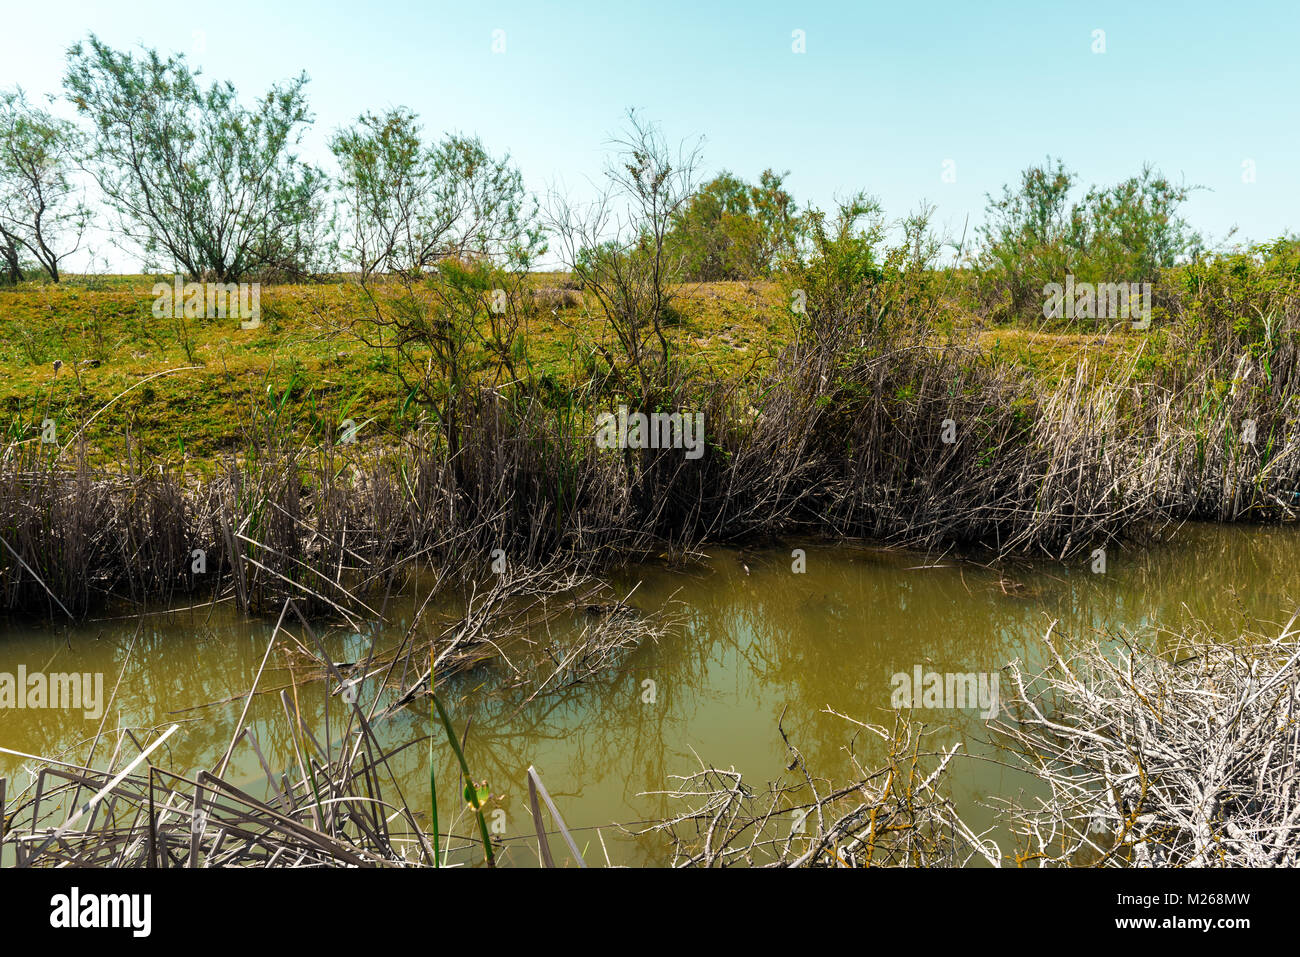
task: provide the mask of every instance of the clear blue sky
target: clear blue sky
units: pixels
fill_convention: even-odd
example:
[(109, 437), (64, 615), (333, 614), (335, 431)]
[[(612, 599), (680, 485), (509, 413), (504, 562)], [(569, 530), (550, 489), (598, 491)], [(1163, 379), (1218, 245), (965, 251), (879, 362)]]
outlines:
[[(639, 107), (673, 139), (704, 135), (706, 167), (754, 177), (766, 167), (792, 171), (788, 183), (799, 202), (824, 205), (860, 187), (878, 196), (891, 216), (901, 216), (925, 199), (938, 205), (938, 221), (954, 232), (980, 221), (986, 196), (1049, 153), (1061, 156), (1085, 184), (1121, 180), (1149, 161), (1171, 177), (1210, 188), (1195, 194), (1185, 213), (1213, 241), (1238, 226), (1238, 238), (1263, 239), (1300, 229), (1300, 5), (1291, 0), (1236, 3), (988, 2), (659, 2), (364, 3), (225, 0), (210, 4), (67, 0), (56, 4), (10, 3), (1, 19), (0, 87), (20, 84), (31, 93), (59, 92), (66, 48), (92, 31), (118, 49), (142, 44), (185, 54), (211, 78), (230, 79), (247, 99), (303, 69), (310, 75), (309, 97), (317, 119), (302, 152), (331, 169), (326, 143), (331, 132), (364, 110), (404, 104), (420, 114), (427, 130), (477, 133), (493, 151), (511, 151), (533, 190), (564, 182), (576, 193), (601, 170), (607, 139), (628, 107)], [(794, 30), (805, 32), (806, 54), (792, 52)], [(1105, 53), (1093, 53), (1093, 30), (1105, 30)], [(493, 30), (504, 31), (505, 53), (493, 53)], [(1242, 182), (1244, 160), (1254, 161), (1255, 183)], [(955, 163), (956, 183), (943, 182), (944, 160)], [(114, 266), (132, 265), (113, 253)]]

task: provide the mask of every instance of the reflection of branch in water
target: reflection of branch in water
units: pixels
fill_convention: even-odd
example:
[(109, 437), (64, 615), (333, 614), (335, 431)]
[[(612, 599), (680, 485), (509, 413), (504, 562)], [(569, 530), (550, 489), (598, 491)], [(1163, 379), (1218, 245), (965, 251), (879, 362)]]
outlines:
[[(409, 672), (411, 662), (432, 659), (432, 666), (424, 667), (412, 681), (404, 678), (402, 690), (383, 715), (390, 714), (429, 690), (431, 674), (435, 681), (490, 658), (502, 662), (512, 673), (511, 684), (533, 683), (535, 695), (547, 689), (557, 690), (613, 668), (625, 652), (648, 638), (657, 639), (665, 629), (626, 605), (626, 599), (607, 609), (587, 604), (608, 588), (563, 561), (534, 569), (519, 569), (500, 574), (486, 592), (471, 591), (463, 616), (425, 643), (409, 642), (420, 620), (418, 614), (400, 648), (390, 656), (380, 656), (367, 662), (371, 675), (383, 672), (386, 682), (399, 662)], [(536, 649), (538, 633), (550, 634), (557, 623), (584, 605), (595, 612), (559, 660), (551, 659), (553, 670), (547, 677), (537, 673), (541, 658), (516, 665), (506, 648)]]
[(554, 667), (547, 676), (539, 681), (534, 678), (532, 691), (520, 706), (526, 705), (544, 693), (552, 694), (598, 677), (613, 674), (622, 664), (631, 650), (651, 641), (658, 642), (671, 628), (681, 625), (681, 616), (670, 618), (661, 611), (652, 616), (645, 615), (627, 603), (635, 589), (623, 598), (612, 605), (588, 605), (583, 612), (584, 623), (580, 632), (566, 643), (544, 649)]

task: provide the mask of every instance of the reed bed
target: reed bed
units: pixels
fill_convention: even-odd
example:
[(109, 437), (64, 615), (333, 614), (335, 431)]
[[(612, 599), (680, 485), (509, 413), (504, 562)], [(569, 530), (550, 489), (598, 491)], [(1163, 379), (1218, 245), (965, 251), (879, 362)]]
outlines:
[(1276, 307), (1266, 348), (1240, 338), (1231, 315), (1216, 325), (1172, 326), (1153, 372), (1138, 351), (1120, 368), (1081, 360), (1072, 375), (1044, 394), (1039, 378), (979, 347), (972, 334), (938, 335), (923, 317), (881, 331), (845, 321), (815, 341), (795, 343), (761, 378), (720, 384), (694, 372), (668, 375), (654, 396), (655, 408), (704, 412), (704, 454), (687, 459), (680, 448), (600, 450), (594, 439), (596, 413), (623, 400), (591, 383), (578, 405), (525, 382), (509, 390), (468, 385), (456, 401), (457, 439), (435, 425), (358, 444), (298, 441), (280, 406), (254, 409), (241, 451), (206, 481), (144, 465), (131, 453), (112, 469), (92, 468), (80, 438), (60, 448), (13, 440), (0, 454), (0, 609), (74, 619), (109, 602), (170, 601), (182, 596), (234, 601), (248, 613), (272, 614), (289, 597), (310, 613), (371, 618), (382, 598), (430, 568), (458, 586), (500, 575), (500, 556), (513, 568), (584, 574), (649, 556), (681, 554), (706, 543), (853, 536), (927, 548), (976, 547), (1007, 553), (1070, 559), (1124, 536), (1153, 535), (1181, 520), (1292, 521), (1300, 510), (1300, 376), (1296, 342), (1300, 308), (1289, 298)]

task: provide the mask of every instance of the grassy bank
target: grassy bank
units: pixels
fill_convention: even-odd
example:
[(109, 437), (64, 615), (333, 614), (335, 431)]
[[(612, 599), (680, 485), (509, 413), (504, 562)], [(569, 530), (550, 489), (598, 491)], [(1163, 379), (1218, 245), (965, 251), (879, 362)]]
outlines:
[[(437, 278), (413, 289), (364, 290), (345, 282), (268, 288), (259, 329), (241, 329), (237, 320), (154, 319), (148, 278), (27, 286), (1, 293), (8, 434), (0, 469), (0, 583), (4, 608), (72, 618), (112, 600), (145, 601), (191, 595), (233, 598), (249, 611), (266, 611), (288, 596), (321, 613), (363, 612), (367, 592), (396, 585), (418, 564), (432, 564), (457, 581), (499, 573), (498, 553), (521, 568), (565, 560), (585, 569), (714, 541), (851, 536), (933, 547), (963, 546), (1063, 558), (1086, 555), (1120, 535), (1151, 534), (1180, 519), (1290, 521), (1300, 498), (1296, 367), (1299, 300), (1292, 285), (1230, 263), (1215, 273), (1171, 272), (1160, 288), (1161, 322), (1141, 332), (1122, 322), (1090, 331), (988, 323), (959, 273), (898, 271), (854, 290), (798, 273), (770, 282), (683, 286), (659, 316), (666, 347), (620, 356), (618, 316), (608, 302), (556, 275), (529, 275), (511, 294), (512, 329), (504, 340), (487, 308), (473, 313), (443, 376), (437, 337), (424, 351), (394, 345), (391, 314), (436, 314)], [(593, 438), (597, 416), (624, 403), (634, 409), (703, 412), (706, 442), (698, 459), (673, 448), (600, 450)], [(805, 313), (788, 309), (791, 288), (810, 289)]]
[[(111, 403), (111, 408), (83, 430), (92, 462), (110, 462), (123, 456), (129, 431), (136, 451), (163, 465), (185, 464), (206, 471), (221, 454), (242, 451), (257, 410), (274, 405), (301, 438), (321, 441), (348, 415), (369, 424), (360, 437), (410, 429), (422, 418), (394, 373), (393, 356), (364, 342), (377, 331), (356, 284), (345, 281), (263, 287), (261, 327), (244, 331), (237, 319), (157, 319), (152, 315), (154, 282), (172, 277), (70, 278), (60, 284), (28, 283), (15, 289), (0, 289), (0, 402), (10, 439), (21, 441), (47, 416), (58, 420), (66, 437)], [(737, 378), (767, 366), (793, 337), (793, 327), (777, 283), (711, 282), (685, 288), (668, 336), (673, 345), (718, 379)], [(521, 333), (527, 340), (530, 366), (539, 381), (577, 391), (589, 376), (591, 356), (613, 339), (593, 304), (562, 274), (533, 274), (527, 287), (534, 300)], [(468, 357), (473, 370), (487, 384), (499, 376), (491, 357), (479, 352)]]

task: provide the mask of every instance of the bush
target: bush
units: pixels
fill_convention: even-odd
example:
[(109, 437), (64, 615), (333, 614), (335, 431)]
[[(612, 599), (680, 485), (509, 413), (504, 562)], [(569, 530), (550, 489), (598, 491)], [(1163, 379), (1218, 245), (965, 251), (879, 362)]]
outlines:
[(791, 196), (782, 186), (787, 173), (777, 174), (770, 169), (763, 172), (758, 184), (748, 184), (726, 172), (704, 185), (674, 217), (667, 243), (670, 254), (682, 259), (684, 277), (694, 281), (719, 281), (767, 277), (779, 262), (793, 254), (805, 225)]
[(1072, 204), (1069, 197), (1077, 179), (1059, 159), (1048, 158), (1046, 164), (1025, 169), (1018, 191), (1006, 186), (1000, 199), (988, 198), (988, 220), (981, 232), (984, 242), (977, 259), (982, 304), (996, 318), (1043, 319), (1042, 305), (1048, 283), (1063, 283), (1069, 273), (1078, 283), (1154, 283), (1161, 271), (1199, 252), (1200, 238), (1177, 213), (1192, 188), (1175, 185), (1148, 166), (1140, 174), (1109, 188), (1091, 187), (1080, 201)]

